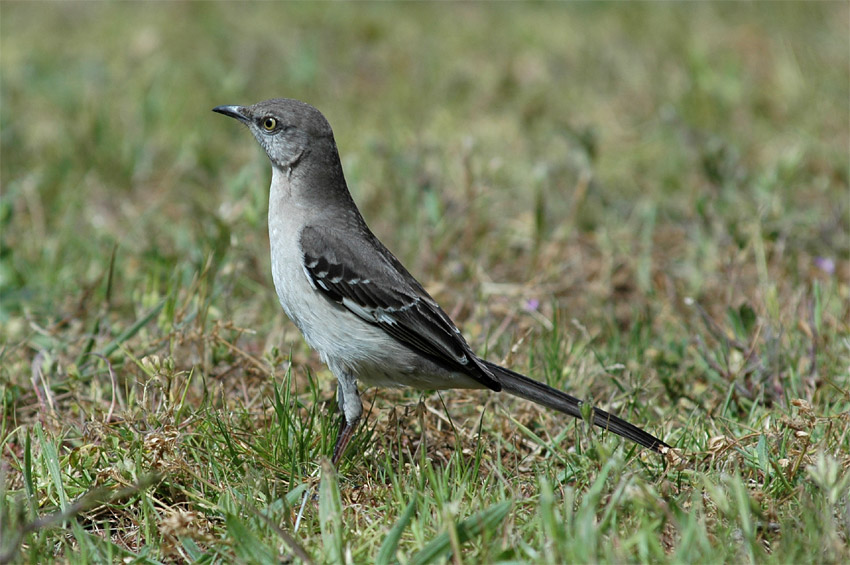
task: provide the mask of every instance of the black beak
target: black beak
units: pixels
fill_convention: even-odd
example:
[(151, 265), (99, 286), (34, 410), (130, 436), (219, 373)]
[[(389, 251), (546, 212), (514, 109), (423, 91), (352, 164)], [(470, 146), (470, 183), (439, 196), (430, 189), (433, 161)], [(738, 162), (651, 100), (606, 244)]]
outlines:
[(244, 123), (248, 123), (250, 119), (246, 113), (246, 108), (234, 105), (222, 105), (214, 108), (212, 111), (234, 118)]

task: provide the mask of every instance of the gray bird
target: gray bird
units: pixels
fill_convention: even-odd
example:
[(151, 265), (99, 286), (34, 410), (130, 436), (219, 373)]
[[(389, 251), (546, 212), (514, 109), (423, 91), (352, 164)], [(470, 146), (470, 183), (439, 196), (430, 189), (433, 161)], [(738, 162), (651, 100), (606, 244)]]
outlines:
[[(449, 317), (419, 283), (368, 228), (348, 190), (332, 130), (324, 115), (311, 105), (292, 99), (272, 99), (250, 106), (220, 105), (212, 110), (243, 122), (266, 152), (272, 166), (269, 206), (269, 229), (272, 275), (282, 308), (338, 379), (337, 400), (343, 417), (331, 459), (337, 465), (360, 420), (363, 411), (356, 382), (389, 387), (409, 386), (419, 389), (485, 388), (509, 393), (581, 419), (583, 401), (477, 356)], [(668, 445), (645, 431), (603, 410), (592, 407), (592, 423), (660, 453)]]

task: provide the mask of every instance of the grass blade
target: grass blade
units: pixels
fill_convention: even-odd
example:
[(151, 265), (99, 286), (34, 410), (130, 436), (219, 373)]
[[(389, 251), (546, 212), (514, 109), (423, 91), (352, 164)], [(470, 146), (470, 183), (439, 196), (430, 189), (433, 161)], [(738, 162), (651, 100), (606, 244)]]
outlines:
[[(460, 543), (464, 543), (487, 532), (496, 528), (503, 520), (510, 510), (512, 502), (508, 500), (496, 504), (466, 519), (459, 524), (449, 526), (457, 528), (457, 538)], [(440, 534), (430, 542), (417, 554), (409, 561), (410, 565), (424, 565), (433, 562), (451, 550), (451, 537), (448, 531)]]
[(229, 535), (234, 542), (234, 551), (241, 561), (247, 563), (255, 563), (267, 565), (277, 564), (278, 561), (269, 549), (264, 545), (260, 541), (251, 528), (248, 527), (235, 515), (229, 512), (226, 517), (226, 523)]
[(108, 357), (118, 349), (120, 345), (135, 335), (138, 331), (155, 317), (156, 317), (165, 305), (165, 301), (163, 300), (149, 312), (140, 318), (114, 340), (105, 347), (101, 354), (105, 357)]
[(392, 528), (383, 542), (376, 559), (376, 565), (388, 565), (394, 562), (394, 558), (402, 533), (407, 527), (416, 510), (417, 504), (417, 498), (415, 492), (413, 497), (400, 518)]
[(46, 440), (40, 423), (35, 426), (38, 438), (41, 445), (42, 453), (44, 460), (60, 501), (60, 507), (62, 511), (66, 511), (68, 503), (60, 472), (58, 456), (56, 446), (51, 442)]
[(319, 489), (319, 509), (320, 527), (323, 546), (329, 563), (343, 563), (344, 549), (342, 514), (342, 507), (336, 471), (328, 459), (324, 459), (322, 465), (322, 474)]

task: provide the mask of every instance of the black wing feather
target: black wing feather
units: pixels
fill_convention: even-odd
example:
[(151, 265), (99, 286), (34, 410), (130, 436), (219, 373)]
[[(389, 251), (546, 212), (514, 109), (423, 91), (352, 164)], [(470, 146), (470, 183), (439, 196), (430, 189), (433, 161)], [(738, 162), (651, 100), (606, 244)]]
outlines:
[(344, 306), (365, 321), (381, 328), (390, 336), (445, 366), (470, 375), (486, 387), (496, 391), (502, 390), (500, 384), (472, 351), (449, 317), (391, 253), (370, 233), (368, 235), (374, 245), (361, 246), (355, 251), (349, 241), (334, 230), (321, 230), (308, 226), (302, 231), (301, 240), (305, 271), (313, 286), (330, 300)]

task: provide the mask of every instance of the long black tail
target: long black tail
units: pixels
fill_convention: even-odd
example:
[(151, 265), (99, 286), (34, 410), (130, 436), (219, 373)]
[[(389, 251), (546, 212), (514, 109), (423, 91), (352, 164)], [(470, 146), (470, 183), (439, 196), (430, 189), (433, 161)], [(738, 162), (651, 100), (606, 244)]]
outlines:
[[(580, 419), (582, 418), (581, 407), (584, 403), (579, 399), (520, 374), (495, 364), (482, 360), (486, 367), (491, 371), (502, 386), (502, 390), (516, 396), (520, 397)], [(603, 428), (643, 446), (660, 453), (662, 447), (669, 447), (666, 443), (638, 427), (601, 409), (593, 407), (593, 424)]]

